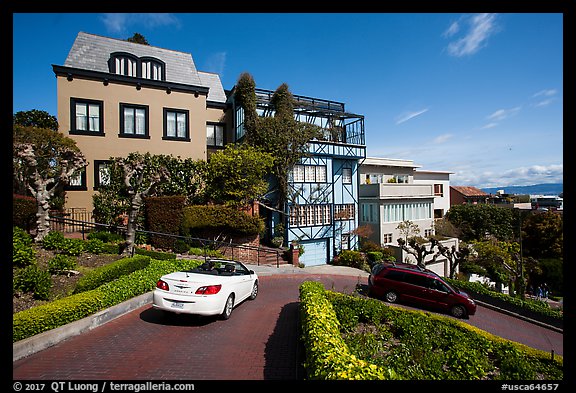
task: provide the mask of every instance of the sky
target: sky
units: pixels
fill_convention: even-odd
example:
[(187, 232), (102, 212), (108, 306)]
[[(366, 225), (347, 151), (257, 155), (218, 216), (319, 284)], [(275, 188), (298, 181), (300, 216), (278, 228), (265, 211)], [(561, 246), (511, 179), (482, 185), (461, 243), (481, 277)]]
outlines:
[(480, 188), (563, 182), (563, 13), (536, 13), (177, 13), (118, 14), (94, 13), (13, 13), (13, 113), (35, 109), (57, 116), (56, 79), (51, 66), (63, 64), (79, 31), (125, 40), (138, 31), (151, 45), (191, 53), (198, 71), (219, 73), (224, 89), (232, 89), (242, 72), (250, 72), (259, 88), (274, 90), (285, 82), (293, 94), (343, 102), (347, 111), (364, 116), (367, 156), (411, 160), (422, 170), (450, 172), (450, 184), (473, 186)]

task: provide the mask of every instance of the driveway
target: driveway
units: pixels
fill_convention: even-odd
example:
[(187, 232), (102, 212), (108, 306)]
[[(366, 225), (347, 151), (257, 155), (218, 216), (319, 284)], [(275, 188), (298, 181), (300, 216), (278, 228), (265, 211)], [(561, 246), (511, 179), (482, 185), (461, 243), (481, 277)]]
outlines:
[[(321, 281), (326, 288), (352, 294), (358, 284), (365, 285), (367, 274), (333, 269), (331, 274), (309, 268), (297, 271), (286, 270), (279, 274), (269, 274), (260, 270), (260, 291), (257, 300), (244, 302), (235, 309), (230, 319), (226, 321), (184, 315), (168, 318), (148, 304), (113, 320), (105, 325), (71, 338), (45, 350), (13, 362), (13, 379), (18, 380), (269, 380), (300, 380), (304, 376), (302, 368), (303, 352), (299, 344), (299, 285), (306, 280)], [(478, 313), (467, 322), (498, 335), (524, 342), (528, 345), (549, 351), (552, 347), (556, 354), (562, 354), (562, 334), (480, 307)]]

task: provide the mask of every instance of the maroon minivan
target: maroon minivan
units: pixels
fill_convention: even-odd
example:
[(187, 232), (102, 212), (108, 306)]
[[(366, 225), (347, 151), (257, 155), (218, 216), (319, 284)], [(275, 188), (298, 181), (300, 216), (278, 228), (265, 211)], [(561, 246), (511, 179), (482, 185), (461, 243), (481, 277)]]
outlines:
[(390, 303), (403, 302), (410, 303), (427, 308), (439, 309), (448, 312), (453, 316), (459, 318), (465, 318), (476, 313), (476, 304), (467, 294), (452, 287), (435, 273), (427, 269), (423, 269), (413, 264), (398, 264), (380, 263), (373, 267), (368, 280), (368, 295), (375, 297), (382, 297)]

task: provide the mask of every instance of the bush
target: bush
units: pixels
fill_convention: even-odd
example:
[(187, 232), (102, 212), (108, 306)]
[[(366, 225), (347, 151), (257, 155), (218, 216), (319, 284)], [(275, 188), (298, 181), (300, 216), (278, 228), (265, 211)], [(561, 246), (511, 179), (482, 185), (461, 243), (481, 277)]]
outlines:
[(51, 231), (43, 238), (42, 243), (42, 247), (47, 250), (57, 250), (61, 248), (64, 243), (65, 238), (64, 237), (62, 233), (57, 231)]
[[(161, 233), (165, 233), (177, 235), (180, 233), (180, 228), (182, 220), (184, 204), (186, 197), (182, 196), (163, 196), (159, 197), (148, 197), (145, 201), (146, 226), (149, 231)], [(176, 239), (174, 237), (150, 234), (150, 244), (156, 248), (167, 249), (174, 249)]]
[(65, 255), (74, 256), (78, 256), (82, 254), (84, 250), (85, 241), (81, 239), (76, 239), (64, 238), (60, 246), (57, 250), (61, 253)]
[(366, 259), (362, 253), (358, 251), (352, 250), (343, 250), (333, 261), (333, 265), (343, 266), (347, 266), (368, 271), (370, 271), (370, 268), (366, 261)]
[(22, 229), (18, 227), (13, 227), (13, 266), (18, 267), (24, 267), (30, 265), (35, 264), (36, 260), (36, 254), (33, 248), (31, 247), (32, 243), (32, 238)]
[(12, 208), (13, 216), (13, 226), (17, 226), (26, 230), (29, 231), (36, 226), (36, 219), (37, 205), (36, 200), (32, 197), (25, 196), (13, 194), (13, 204)]
[(42, 300), (48, 300), (51, 287), (52, 287), (51, 275), (46, 271), (41, 269), (36, 265), (30, 265), (16, 272), (13, 285), (14, 290), (33, 293), (34, 298)]
[(88, 234), (87, 239), (90, 240), (98, 239), (102, 241), (104, 243), (116, 243), (123, 242), (124, 238), (120, 235), (119, 234), (113, 233), (106, 231), (96, 231)]
[(86, 241), (85, 245), (85, 249), (86, 251), (97, 255), (103, 253), (105, 250), (104, 242), (100, 239), (94, 238)]
[(77, 267), (77, 263), (75, 259), (65, 255), (59, 254), (56, 255), (48, 261), (48, 271), (53, 274), (57, 274), (66, 271), (75, 269)]

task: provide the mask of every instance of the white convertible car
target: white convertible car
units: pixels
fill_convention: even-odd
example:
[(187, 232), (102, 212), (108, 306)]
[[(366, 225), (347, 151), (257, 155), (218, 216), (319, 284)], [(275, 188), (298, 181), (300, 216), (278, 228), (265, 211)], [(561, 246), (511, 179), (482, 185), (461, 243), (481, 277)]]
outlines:
[(206, 316), (213, 315), (219, 315), (224, 319), (228, 319), (234, 307), (246, 299), (254, 300), (258, 293), (258, 276), (254, 271), (250, 270), (240, 262), (227, 260), (211, 260), (192, 270), (171, 273), (161, 277), (153, 294), (153, 307), (162, 310), (173, 313), (182, 313), (202, 315)]

